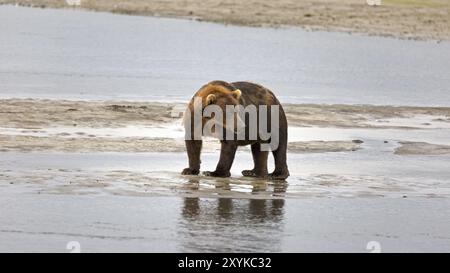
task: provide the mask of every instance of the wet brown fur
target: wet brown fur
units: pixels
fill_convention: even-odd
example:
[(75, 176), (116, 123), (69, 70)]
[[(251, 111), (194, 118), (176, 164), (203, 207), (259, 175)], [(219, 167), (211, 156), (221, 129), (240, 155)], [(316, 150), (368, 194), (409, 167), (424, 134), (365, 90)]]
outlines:
[[(226, 105), (235, 105), (240, 104), (246, 106), (251, 104), (256, 106), (263, 105), (271, 106), (272, 105), (278, 105), (280, 110), (279, 117), (279, 130), (280, 142), (277, 150), (272, 151), (275, 161), (275, 171), (268, 175), (267, 166), (268, 151), (260, 151), (262, 140), (221, 140), (221, 150), (220, 159), (215, 171), (209, 172), (204, 172), (205, 175), (211, 176), (226, 177), (230, 176), (230, 169), (238, 146), (251, 145), (254, 164), (253, 170), (245, 170), (241, 173), (245, 176), (262, 177), (268, 177), (274, 179), (286, 179), (289, 175), (286, 159), (287, 141), (287, 129), (288, 125), (284, 111), (280, 103), (272, 92), (268, 89), (258, 84), (247, 82), (239, 82), (229, 83), (222, 81), (212, 81), (199, 89), (194, 96), (188, 106), (188, 111), (193, 111), (193, 99), (201, 96), (203, 105), (206, 106), (206, 99), (210, 94), (214, 94), (216, 98), (215, 104), (220, 106), (224, 111)], [(200, 166), (200, 157), (202, 142), (201, 140), (186, 140), (186, 145), (189, 161), (189, 167), (183, 170), (182, 174), (191, 175), (199, 174)], [(241, 91), (241, 96), (237, 99), (234, 92), (238, 89)], [(247, 120), (246, 127), (248, 127)]]

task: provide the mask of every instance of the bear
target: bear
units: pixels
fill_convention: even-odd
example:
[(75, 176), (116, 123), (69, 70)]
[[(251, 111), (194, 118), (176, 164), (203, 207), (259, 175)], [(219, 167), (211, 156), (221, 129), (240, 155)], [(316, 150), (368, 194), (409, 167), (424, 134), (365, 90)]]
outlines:
[[(216, 80), (203, 85), (194, 95), (190, 101), (184, 115), (185, 143), (189, 166), (182, 171), (182, 175), (198, 175), (200, 171), (202, 142), (201, 137), (207, 135), (204, 130), (210, 120), (214, 120), (210, 135), (215, 136), (219, 133), (227, 134), (228, 138), (219, 138), (221, 143), (220, 158), (215, 170), (202, 172), (205, 176), (220, 177), (229, 177), (232, 164), (238, 147), (250, 144), (254, 165), (253, 169), (241, 171), (243, 176), (250, 177), (264, 178), (274, 180), (285, 180), (289, 175), (287, 160), (288, 125), (285, 113), (280, 103), (272, 91), (258, 84), (244, 81), (228, 83), (224, 81)], [(234, 112), (230, 120), (219, 117), (215, 111), (211, 116), (205, 115), (207, 108), (213, 106), (224, 111), (230, 106), (256, 109), (256, 119), (251, 120), (248, 112), (240, 112), (241, 116)], [(275, 168), (272, 173), (268, 173), (267, 163), (269, 150), (273, 153)], [(201, 122), (195, 120), (195, 98), (200, 108)], [(267, 127), (271, 132), (270, 138), (262, 137), (262, 127)], [(250, 129), (255, 127), (255, 123), (257, 128), (256, 136), (251, 137)], [(271, 141), (275, 138), (273, 132), (276, 136), (275, 146), (270, 146)], [(198, 129), (201, 135), (197, 138), (193, 137)], [(242, 133), (240, 139), (237, 135), (238, 130)], [(274, 122), (269, 118), (274, 116)], [(262, 110), (266, 110), (264, 117)]]

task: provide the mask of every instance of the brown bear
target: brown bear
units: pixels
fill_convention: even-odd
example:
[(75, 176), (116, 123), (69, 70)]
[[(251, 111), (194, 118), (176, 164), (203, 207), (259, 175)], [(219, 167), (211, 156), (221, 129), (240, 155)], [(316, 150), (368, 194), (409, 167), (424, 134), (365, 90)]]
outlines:
[[(229, 83), (222, 81), (212, 81), (200, 88), (191, 100), (185, 113), (184, 123), (186, 136), (185, 141), (190, 166), (182, 171), (182, 175), (195, 175), (199, 174), (201, 160), (200, 159), (202, 144), (201, 136), (207, 135), (205, 131), (209, 121), (213, 124), (210, 135), (217, 136), (217, 132), (229, 137), (220, 138), (221, 144), (220, 158), (215, 171), (207, 171), (202, 173), (207, 176), (222, 177), (229, 177), (231, 168), (238, 146), (251, 145), (254, 166), (253, 170), (245, 170), (241, 173), (246, 176), (283, 180), (289, 176), (286, 159), (288, 130), (288, 123), (283, 109), (279, 101), (270, 90), (260, 85), (249, 82), (237, 82)], [(256, 120), (250, 117), (252, 111), (236, 112), (228, 119), (221, 117), (215, 112), (209, 115), (205, 115), (207, 108), (213, 106), (226, 112), (229, 107), (241, 107), (247, 109), (256, 109)], [(268, 175), (267, 164), (269, 149), (262, 147), (268, 147), (268, 143), (272, 145), (270, 149), (274, 157), (275, 169), (272, 173)], [(195, 110), (200, 107), (200, 119), (195, 120)], [(269, 138), (261, 131), (264, 127), (271, 133)], [(198, 131), (200, 129), (200, 137), (193, 137)], [(242, 134), (238, 137), (239, 128)], [(251, 131), (256, 128), (256, 133)], [(198, 103), (196, 107), (194, 102)]]

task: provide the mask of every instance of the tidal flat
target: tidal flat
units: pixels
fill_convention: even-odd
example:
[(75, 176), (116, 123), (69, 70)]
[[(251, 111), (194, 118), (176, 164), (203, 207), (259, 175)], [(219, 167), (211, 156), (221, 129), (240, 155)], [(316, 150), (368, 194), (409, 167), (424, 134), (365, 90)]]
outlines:
[[(74, 244), (84, 252), (370, 252), (374, 241), (385, 252), (449, 252), (450, 173), (449, 169), (450, 103), (450, 42), (429, 40), (448, 37), (448, 29), (439, 25), (446, 13), (428, 24), (423, 24), (416, 34), (427, 41), (404, 40), (324, 31), (311, 32), (297, 27), (262, 28), (230, 26), (181, 19), (125, 15), (65, 9), (39, 9), (1, 5), (0, 35), (7, 38), (0, 40), (0, 252), (69, 252)], [(187, 101), (201, 85), (216, 78), (229, 81), (250, 80), (271, 88), (283, 104), (289, 123), (288, 163), (291, 175), (286, 181), (279, 182), (241, 177), (241, 171), (253, 167), (249, 148), (239, 149), (229, 179), (179, 175), (187, 163), (181, 121)], [(213, 170), (219, 157), (218, 140), (205, 138), (201, 170)], [(396, 29), (377, 28), (378, 33), (391, 35), (406, 25), (389, 24)], [(432, 6), (398, 10), (403, 22), (405, 11), (439, 10)], [(131, 11), (134, 7), (126, 6), (112, 12)], [(273, 160), (269, 156), (269, 170), (273, 169)], [(56, 1), (26, 1), (51, 4)], [(108, 6), (111, 1), (95, 1)], [(178, 1), (166, 1), (169, 6)], [(104, 6), (95, 10), (109, 10)], [(367, 12), (379, 11), (378, 7)]]

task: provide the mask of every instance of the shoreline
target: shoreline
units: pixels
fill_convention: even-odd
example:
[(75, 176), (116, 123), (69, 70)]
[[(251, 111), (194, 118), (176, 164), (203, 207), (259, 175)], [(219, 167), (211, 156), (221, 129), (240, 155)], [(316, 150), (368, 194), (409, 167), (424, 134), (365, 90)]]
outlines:
[[(32, 152), (36, 151), (79, 152), (130, 152), (134, 153), (151, 152), (184, 152), (184, 138), (181, 120), (186, 104), (151, 102), (97, 101), (74, 101), (23, 99), (0, 99), (0, 152)], [(445, 132), (450, 131), (450, 107), (415, 107), (399, 106), (300, 104), (285, 104), (284, 107), (289, 125), (289, 153), (354, 152), (365, 148), (366, 140), (380, 142), (378, 149), (388, 145), (393, 153), (400, 155), (423, 155), (450, 154), (450, 143), (444, 140)], [(214, 139), (205, 139), (204, 152), (216, 152), (220, 150), (220, 143)], [(397, 147), (390, 147), (391, 143), (397, 143)], [(438, 138), (432, 137), (435, 133), (439, 134)], [(411, 139), (411, 135), (419, 135)]]
[[(67, 126), (84, 126), (123, 127), (131, 124), (136, 125), (153, 125), (161, 123), (169, 123), (181, 118), (188, 103), (141, 101), (107, 100), (103, 101), (43, 99), (21, 99), (0, 99), (0, 127), (25, 128), (32, 129), (50, 125)], [(283, 106), (290, 126), (299, 127), (315, 126), (320, 127), (353, 128), (409, 129), (432, 128), (430, 123), (425, 123), (424, 121), (436, 122), (442, 125), (450, 125), (450, 107), (404, 106), (357, 104), (298, 104), (284, 103)], [(422, 124), (403, 122), (400, 119), (411, 119), (415, 116), (420, 116)], [(19, 114), (23, 121), (15, 115)]]
[(258, 27), (280, 27), (287, 26), (300, 27), (308, 31), (323, 31), (342, 32), (404, 39), (450, 41), (450, 19), (448, 15), (450, 11), (450, 3), (440, 0), (424, 3), (409, 1), (384, 0), (381, 6), (373, 7), (367, 5), (364, 1), (348, 0), (344, 3), (336, 0), (306, 1), (291, 2), (286, 0), (279, 1), (275, 3), (264, 0), (258, 0), (242, 2), (234, 0), (224, 3), (218, 0), (209, 0), (200, 2), (173, 0), (149, 3), (142, 0), (114, 1), (97, 1), (81, 0), (81, 6), (70, 6), (63, 1), (51, 0), (0, 0), (0, 5), (16, 5), (37, 8), (60, 8), (114, 13), (118, 14), (172, 18), (177, 18), (231, 25)]

